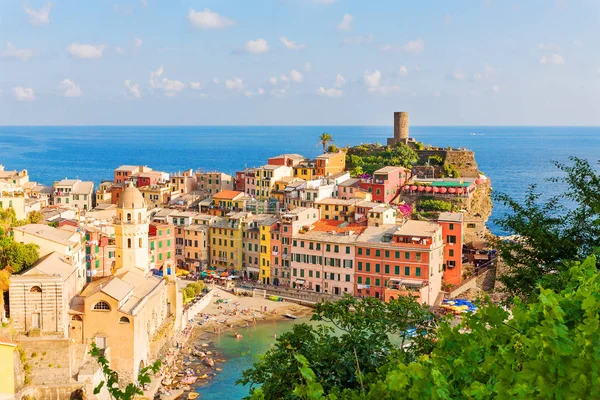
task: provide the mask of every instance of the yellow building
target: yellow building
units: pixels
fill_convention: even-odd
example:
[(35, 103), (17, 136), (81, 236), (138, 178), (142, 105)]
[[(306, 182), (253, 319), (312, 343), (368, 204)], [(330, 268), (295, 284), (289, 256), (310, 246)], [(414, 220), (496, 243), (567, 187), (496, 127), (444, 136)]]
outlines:
[(17, 345), (6, 337), (0, 335), (0, 400), (10, 400), (14, 399), (15, 384), (14, 371), (14, 357), (13, 353)]
[(293, 167), (294, 177), (295, 177), (307, 180), (312, 180), (317, 178), (317, 174), (316, 171), (317, 167), (315, 161), (311, 161), (307, 162), (304, 162)]
[(216, 220), (210, 228), (210, 262), (211, 266), (222, 269), (241, 271), (243, 262), (243, 222), (253, 214), (241, 211), (237, 213), (230, 213)]
[(319, 209), (322, 219), (351, 222), (354, 222), (355, 210), (356, 205), (361, 203), (363, 200), (354, 198), (348, 199), (325, 198), (314, 202), (314, 207)]
[(260, 222), (260, 242), (259, 250), (260, 248), (259, 265), (259, 280), (266, 284), (270, 284), (271, 269), (270, 271), (271, 251), (271, 229), (277, 226), (277, 218), (269, 218)]
[(317, 176), (326, 176), (344, 171), (345, 169), (345, 165), (346, 153), (341, 150), (336, 153), (326, 153), (321, 155), (317, 157), (316, 162), (316, 172)]

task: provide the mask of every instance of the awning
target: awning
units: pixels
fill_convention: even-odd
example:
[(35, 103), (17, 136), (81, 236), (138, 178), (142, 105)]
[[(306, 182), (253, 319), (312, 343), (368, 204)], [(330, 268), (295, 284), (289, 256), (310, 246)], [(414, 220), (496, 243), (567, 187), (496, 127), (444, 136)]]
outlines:
[(484, 254), (475, 254), (474, 257), (475, 260), (488, 260), (489, 256), (490, 255)]
[(370, 285), (358, 284), (357, 287), (359, 289), (369, 289), (370, 287)]
[(299, 279), (294, 283), (299, 284), (304, 284), (305, 282), (305, 280), (303, 279)]
[(412, 237), (412, 240), (415, 241), (421, 240), (421, 238), (417, 237)]

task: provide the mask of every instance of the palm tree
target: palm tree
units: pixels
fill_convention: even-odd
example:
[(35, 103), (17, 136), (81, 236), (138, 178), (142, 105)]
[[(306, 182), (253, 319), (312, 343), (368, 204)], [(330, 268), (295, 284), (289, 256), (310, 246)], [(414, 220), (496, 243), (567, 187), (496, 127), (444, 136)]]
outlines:
[(326, 133), (322, 133), (319, 138), (319, 141), (317, 145), (320, 144), (323, 146), (323, 152), (326, 153), (327, 151), (327, 147), (329, 143), (334, 142), (334, 141), (331, 134)]

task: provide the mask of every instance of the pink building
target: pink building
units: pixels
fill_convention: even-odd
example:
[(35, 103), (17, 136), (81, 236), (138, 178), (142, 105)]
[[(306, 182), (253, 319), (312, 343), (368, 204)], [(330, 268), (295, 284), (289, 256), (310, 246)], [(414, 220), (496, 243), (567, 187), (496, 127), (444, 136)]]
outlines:
[(342, 221), (321, 220), (313, 225), (311, 231), (304, 233), (300, 232), (293, 236), (292, 247), (291, 272), (291, 287), (302, 288), (319, 293), (327, 293), (338, 295), (354, 293), (354, 280), (355, 246), (358, 236), (366, 227), (352, 224), (347, 225)]
[(281, 274), (279, 278), (279, 285), (290, 285), (291, 274), (290, 271), (292, 251), (292, 237), (300, 232), (308, 232), (311, 226), (320, 219), (320, 213), (318, 209), (312, 208), (305, 208), (299, 207), (281, 215), (280, 235), (281, 239)]
[(278, 165), (292, 167), (300, 163), (305, 160), (304, 156), (297, 154), (282, 154), (268, 159), (268, 165)]
[(396, 195), (398, 191), (410, 177), (410, 172), (402, 167), (388, 166), (375, 171), (372, 178), (362, 180), (360, 187), (368, 191), (372, 194), (372, 200), (376, 202), (385, 203), (389, 203)]

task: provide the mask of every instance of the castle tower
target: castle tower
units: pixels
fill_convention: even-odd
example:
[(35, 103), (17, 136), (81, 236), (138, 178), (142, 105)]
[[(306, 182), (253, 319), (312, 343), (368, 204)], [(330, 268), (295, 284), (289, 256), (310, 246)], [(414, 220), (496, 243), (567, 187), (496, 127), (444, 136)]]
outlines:
[(121, 273), (137, 269), (149, 274), (148, 235), (149, 227), (147, 207), (144, 199), (140, 191), (130, 183), (128, 187), (124, 190), (120, 199), (117, 205), (117, 216), (114, 223), (116, 242), (116, 263), (115, 268), (117, 273)]
[(409, 136), (409, 119), (408, 112), (394, 112), (394, 141), (397, 143), (407, 143)]

